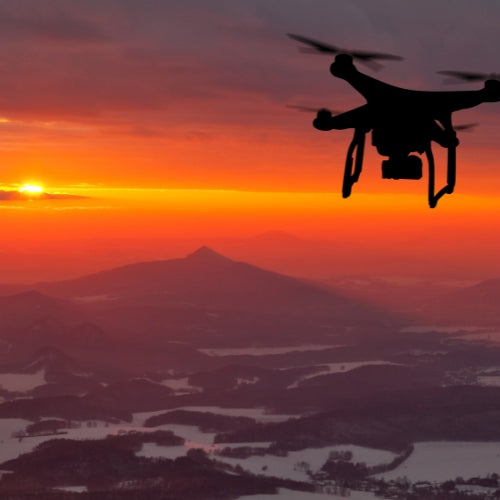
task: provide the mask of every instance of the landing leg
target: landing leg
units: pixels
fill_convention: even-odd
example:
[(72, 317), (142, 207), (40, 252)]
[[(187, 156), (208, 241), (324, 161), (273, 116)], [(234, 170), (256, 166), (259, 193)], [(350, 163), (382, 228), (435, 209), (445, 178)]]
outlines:
[(451, 145), (448, 147), (447, 168), (447, 184), (436, 193), (435, 192), (435, 165), (431, 145), (429, 144), (425, 151), (428, 163), (429, 169), (428, 200), (430, 208), (435, 208), (440, 198), (446, 194), (450, 194), (453, 193), (456, 177), (456, 145)]
[[(359, 129), (355, 129), (353, 138), (348, 149), (343, 180), (342, 193), (343, 198), (349, 197), (351, 193), (353, 184), (357, 182), (361, 173), (363, 161), (365, 140), (366, 132)], [(351, 169), (354, 162), (354, 171)], [(356, 150), (355, 158), (353, 157)]]
[(447, 193), (449, 194), (453, 193), (455, 185), (456, 177), (456, 145), (452, 145), (448, 147), (447, 175)]

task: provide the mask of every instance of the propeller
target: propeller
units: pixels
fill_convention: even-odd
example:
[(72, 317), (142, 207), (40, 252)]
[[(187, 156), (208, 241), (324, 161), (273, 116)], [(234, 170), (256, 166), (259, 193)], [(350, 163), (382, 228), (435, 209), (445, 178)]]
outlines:
[(340, 111), (332, 110), (326, 109), (328, 108), (313, 107), (298, 105), (288, 105), (285, 107), (297, 110), (301, 112), (303, 112), (316, 113), (320, 111), (329, 111), (332, 115), (336, 115), (341, 113)]
[(375, 62), (377, 60), (402, 60), (402, 57), (390, 54), (355, 50), (355, 51), (344, 49), (331, 45), (303, 36), (289, 33), (287, 36), (294, 40), (306, 45), (306, 47), (299, 47), (302, 52), (317, 54), (349, 54), (355, 59), (377, 70), (381, 69), (383, 66)]
[(470, 123), (466, 124), (462, 124), (454, 126), (455, 131), (469, 131), (476, 127), (479, 124), (477, 123)]
[(451, 77), (443, 82), (446, 83), (455, 83), (470, 82), (490, 80), (500, 80), (500, 74), (496, 73), (492, 73), (488, 74), (484, 73), (476, 72), (452, 71), (447, 70), (443, 71), (439, 71), (436, 73)]

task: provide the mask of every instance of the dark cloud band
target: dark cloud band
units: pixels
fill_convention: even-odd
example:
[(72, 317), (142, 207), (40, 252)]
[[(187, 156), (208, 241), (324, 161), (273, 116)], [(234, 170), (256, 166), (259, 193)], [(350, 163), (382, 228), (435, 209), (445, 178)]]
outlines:
[(67, 200), (88, 199), (88, 197), (79, 195), (73, 195), (62, 193), (46, 193), (34, 194), (24, 193), (19, 191), (13, 190), (0, 190), (0, 201), (23, 201), (36, 199), (45, 200)]

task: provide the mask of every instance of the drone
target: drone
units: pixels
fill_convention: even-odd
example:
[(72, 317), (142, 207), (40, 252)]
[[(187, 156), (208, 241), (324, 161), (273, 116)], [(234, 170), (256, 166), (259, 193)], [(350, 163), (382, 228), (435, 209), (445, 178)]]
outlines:
[[(380, 155), (388, 158), (382, 161), (382, 178), (418, 180), (422, 178), (423, 162), (419, 155), (425, 155), (428, 167), (428, 201), (430, 208), (435, 208), (440, 198), (447, 194), (453, 193), (456, 179), (456, 149), (459, 144), (456, 131), (470, 128), (476, 124), (452, 126), (452, 113), (464, 109), (471, 108), (483, 103), (500, 101), (500, 75), (449, 71), (438, 72), (454, 80), (476, 81), (485, 80), (484, 86), (481, 90), (463, 91), (422, 91), (406, 89), (388, 84), (363, 73), (356, 68), (353, 61), (357, 60), (376, 70), (382, 67), (376, 60), (402, 60), (399, 56), (384, 53), (344, 50), (328, 44), (295, 34), (287, 35), (302, 44), (301, 49), (305, 52), (320, 54), (334, 54), (335, 58), (330, 67), (331, 75), (346, 81), (367, 100), (366, 104), (338, 115), (325, 108), (313, 110), (318, 113), (312, 124), (317, 129), (323, 131), (354, 129), (354, 134), (347, 151), (342, 188), (342, 198), (350, 197), (353, 186), (359, 179), (362, 170), (366, 136), (371, 130), (372, 144)], [(433, 141), (447, 150), (447, 167), (446, 184), (439, 190), (435, 190), (435, 164), (432, 148)], [(300, 106), (290, 106), (304, 111), (310, 108)]]

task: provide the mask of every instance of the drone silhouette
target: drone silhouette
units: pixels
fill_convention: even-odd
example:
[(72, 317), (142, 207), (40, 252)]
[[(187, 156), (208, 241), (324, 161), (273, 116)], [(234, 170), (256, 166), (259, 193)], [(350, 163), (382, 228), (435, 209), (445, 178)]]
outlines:
[[(334, 114), (326, 108), (316, 109), (317, 115), (313, 122), (315, 128), (324, 131), (348, 129), (354, 129), (354, 135), (347, 151), (341, 196), (345, 198), (350, 196), (353, 186), (358, 180), (362, 170), (366, 134), (372, 131), (372, 144), (380, 155), (389, 158), (382, 161), (382, 179), (411, 179), (418, 180), (422, 178), (422, 159), (413, 153), (425, 154), (429, 170), (428, 193), (429, 206), (434, 209), (442, 196), (453, 193), (456, 177), (456, 149), (459, 143), (455, 131), (469, 129), (476, 124), (452, 126), (452, 113), (484, 103), (500, 101), (500, 75), (450, 71), (438, 72), (457, 81), (469, 81), (486, 80), (481, 90), (463, 91), (419, 91), (402, 88), (385, 83), (361, 72), (354, 66), (353, 59), (376, 70), (382, 67), (376, 60), (401, 60), (401, 57), (384, 53), (344, 50), (331, 45), (298, 35), (288, 34), (290, 38), (303, 44), (302, 51), (319, 54), (336, 54), (335, 59), (329, 68), (332, 75), (346, 81), (367, 100), (367, 104), (340, 114)], [(436, 192), (435, 187), (435, 164), (432, 149), (432, 141), (447, 149), (447, 166), (446, 185)], [(290, 106), (303, 111), (312, 110), (302, 106)]]

